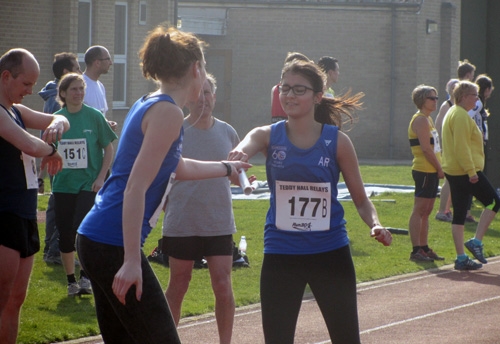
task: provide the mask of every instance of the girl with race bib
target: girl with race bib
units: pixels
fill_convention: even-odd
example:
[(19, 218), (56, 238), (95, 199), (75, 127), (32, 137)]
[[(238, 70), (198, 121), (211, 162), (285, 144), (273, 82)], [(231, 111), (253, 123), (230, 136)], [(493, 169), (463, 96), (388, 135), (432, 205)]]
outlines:
[(263, 328), (266, 343), (293, 343), (296, 324), (306, 285), (309, 285), (321, 310), (333, 343), (360, 343), (357, 308), (355, 271), (350, 251), (343, 208), (337, 198), (337, 185), (341, 172), (362, 220), (371, 228), (371, 236), (385, 245), (390, 245), (392, 238), (390, 232), (380, 225), (376, 210), (366, 195), (360, 174), (356, 153), (348, 136), (339, 130), (345, 115), (352, 120), (351, 112), (361, 106), (359, 101), (363, 94), (330, 98), (323, 97), (323, 92), (326, 76), (314, 63), (295, 60), (284, 65), (280, 86), (280, 102), (289, 119), (274, 124), (253, 129), (229, 155), (229, 159), (245, 161), (261, 151), (266, 157), (267, 180), (271, 191), (270, 206), (267, 214), (264, 232), (264, 258), (261, 275), (261, 295)]
[(100, 111), (83, 103), (85, 92), (85, 84), (82, 74), (68, 73), (61, 80), (58, 87), (58, 96), (62, 108), (55, 113), (65, 116), (70, 124), (70, 128), (58, 143), (58, 150), (63, 158), (63, 170), (54, 177), (52, 190), (55, 202), (55, 217), (56, 225), (60, 233), (59, 246), (64, 269), (67, 277), (68, 289), (68, 296), (72, 296), (92, 293), (91, 284), (82, 268), (78, 282), (75, 276), (75, 244), (76, 230), (87, 213), (93, 206), (96, 194), (104, 184), (106, 174), (112, 162), (114, 151), (112, 143), (117, 137)]

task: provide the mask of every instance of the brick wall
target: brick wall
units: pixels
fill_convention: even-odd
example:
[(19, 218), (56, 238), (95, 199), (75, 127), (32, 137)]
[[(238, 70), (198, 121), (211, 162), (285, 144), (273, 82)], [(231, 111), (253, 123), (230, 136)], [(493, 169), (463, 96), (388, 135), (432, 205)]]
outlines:
[[(424, 1), (420, 12), (399, 10), (393, 13), (386, 7), (323, 5), (319, 8), (306, 3), (303, 7), (288, 8), (284, 5), (265, 8), (236, 8), (221, 2), (228, 12), (227, 32), (225, 36), (199, 35), (210, 44), (206, 54), (229, 51), (231, 69), (226, 73), (230, 114), (224, 114), (242, 137), (255, 126), (270, 123), (270, 89), (278, 82), (283, 61), (288, 51), (302, 51), (315, 60), (326, 54), (339, 59), (340, 69), (339, 82), (333, 87), (338, 94), (350, 89), (354, 92), (364, 92), (364, 110), (358, 113), (359, 121), (349, 133), (361, 158), (381, 158), (408, 159), (410, 155), (407, 139), (407, 126), (415, 109), (410, 96), (414, 87), (423, 83), (435, 86), (443, 97), (446, 80), (454, 76), (460, 49), (460, 0), (440, 1)], [(36, 92), (52, 77), (51, 66), (54, 53), (62, 51), (76, 51), (78, 0), (24, 0), (22, 9), (17, 0), (3, 0), (0, 15), (0, 49), (2, 53), (13, 47), (23, 47), (33, 52), (40, 63), (41, 72)], [(147, 32), (161, 22), (173, 21), (174, 1), (147, 0), (147, 24), (138, 24), (139, 0), (127, 0), (129, 17), (127, 87), (127, 107), (142, 95), (155, 89), (155, 85), (142, 77), (137, 53)], [(103, 44), (114, 54), (114, 0), (93, 0), (93, 44)], [(111, 71), (101, 79), (107, 89), (108, 103), (112, 105), (113, 75)], [(37, 109), (42, 109), (42, 99), (34, 95), (25, 99), (25, 104)], [(426, 33), (426, 19), (438, 22), (438, 31), (431, 34)], [(127, 108), (110, 112), (109, 117), (121, 123)]]
[[(0, 15), (0, 55), (12, 48), (19, 47), (26, 48), (34, 54), (40, 65), (41, 72), (32, 96), (27, 96), (22, 103), (38, 110), (43, 109), (43, 100), (36, 94), (48, 81), (53, 79), (52, 66), (54, 53), (65, 51), (76, 52), (77, 48), (78, 20), (78, 0), (23, 0), (22, 7), (18, 0), (2, 0)], [(123, 0), (119, 2), (128, 3), (128, 60), (127, 107), (132, 105), (140, 96), (156, 88), (154, 84), (145, 80), (142, 75), (137, 54), (147, 32), (160, 23), (167, 21), (173, 22), (174, 0), (147, 0), (147, 16), (146, 25), (139, 25), (139, 0)], [(98, 44), (107, 47), (113, 57), (114, 51), (114, 40), (115, 0), (92, 0), (92, 45)], [(112, 109), (113, 81), (113, 66), (107, 75), (102, 75), (100, 79), (106, 87), (108, 105), (110, 109), (108, 116), (122, 124), (127, 111), (123, 109), (114, 113)]]

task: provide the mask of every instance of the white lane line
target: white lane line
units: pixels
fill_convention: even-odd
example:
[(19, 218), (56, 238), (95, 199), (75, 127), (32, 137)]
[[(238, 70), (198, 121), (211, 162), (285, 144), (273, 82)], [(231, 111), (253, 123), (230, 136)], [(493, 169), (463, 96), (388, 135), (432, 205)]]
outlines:
[(364, 287), (362, 287), (357, 290), (358, 292), (371, 290), (390, 286), (395, 285), (411, 282), (418, 280), (434, 277), (445, 274), (456, 272), (452, 270), (447, 270), (445, 271), (440, 272), (433, 274), (426, 274), (421, 276), (400, 280), (396, 280), (392, 282), (385, 282), (380, 284)]
[[(217, 320), (214, 318), (210, 318), (212, 319), (204, 320), (197, 320), (192, 323), (178, 326), (178, 329), (188, 328), (205, 324), (207, 324), (215, 322)], [(249, 315), (262, 312), (258, 308), (257, 310), (244, 312), (239, 313), (235, 314), (235, 318), (238, 317)]]
[[(375, 281), (373, 285), (361, 286), (357, 289), (358, 292), (381, 288), (389, 286), (396, 285), (423, 279), (440, 276), (445, 274), (454, 273), (462, 273), (453, 269), (447, 270), (439, 270), (439, 269), (434, 272), (426, 273), (422, 275), (411, 278), (404, 278), (404, 275), (396, 276), (394, 281), (388, 282), (389, 281), (384, 282), (383, 280)], [(493, 261), (489, 261), (488, 265), (494, 265), (500, 263), (500, 260)], [(477, 271), (480, 275), (481, 270)]]
[(180, 325), (176, 328), (178, 329), (181, 329), (193, 327), (211, 323), (215, 321), (215, 319), (211, 319), (211, 320), (202, 321), (198, 320), (193, 322), (193, 323), (184, 325)]
[(500, 295), (495, 297), (489, 298), (477, 301), (446, 309), (441, 310), (436, 312), (429, 313), (419, 316), (399, 321), (380, 326), (370, 329), (365, 330), (360, 332), (360, 334), (365, 334), (369, 333), (383, 329), (395, 326), (430, 317), (465, 308), (478, 305), (483, 303), (492, 301), (500, 299)]

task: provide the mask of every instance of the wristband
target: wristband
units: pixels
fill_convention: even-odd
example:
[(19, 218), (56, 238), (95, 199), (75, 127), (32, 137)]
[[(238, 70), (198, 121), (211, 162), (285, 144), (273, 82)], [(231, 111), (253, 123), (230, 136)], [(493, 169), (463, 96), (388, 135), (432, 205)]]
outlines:
[(226, 177), (230, 177), (232, 174), (232, 169), (231, 165), (225, 162), (221, 162), (226, 168), (227, 170)]
[(47, 156), (53, 156), (57, 151), (57, 145), (56, 147), (55, 143), (51, 143), (48, 145), (52, 147), (52, 152)]

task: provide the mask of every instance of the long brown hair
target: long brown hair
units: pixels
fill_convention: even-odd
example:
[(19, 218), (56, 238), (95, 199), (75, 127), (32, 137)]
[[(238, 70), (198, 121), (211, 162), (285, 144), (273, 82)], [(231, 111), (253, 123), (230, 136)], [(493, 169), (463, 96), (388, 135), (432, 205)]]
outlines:
[(203, 49), (206, 43), (199, 39), (193, 34), (180, 31), (173, 27), (167, 28), (164, 26), (158, 26), (148, 34), (142, 47), (139, 52), (139, 56), (141, 60), (141, 64), (144, 77), (159, 81), (165, 81), (171, 78), (179, 79), (185, 75), (189, 67), (192, 63), (203, 59)]
[[(356, 120), (354, 112), (361, 109), (363, 103), (359, 101), (364, 97), (364, 93), (358, 93), (351, 96), (351, 89), (344, 94), (334, 98), (330, 98), (323, 96), (319, 104), (316, 105), (314, 115), (315, 120), (320, 123), (336, 125), (340, 128), (346, 124), (353, 124)], [(308, 80), (311, 84), (314, 92), (323, 92), (326, 79), (326, 75), (317, 65), (312, 62), (294, 60), (285, 64), (282, 70), (282, 80), (285, 73), (299, 74)]]

